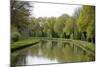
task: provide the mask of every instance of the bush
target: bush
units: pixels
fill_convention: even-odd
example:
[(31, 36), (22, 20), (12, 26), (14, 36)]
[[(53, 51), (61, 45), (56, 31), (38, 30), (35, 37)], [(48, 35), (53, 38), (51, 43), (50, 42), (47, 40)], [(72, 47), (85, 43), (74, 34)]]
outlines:
[(10, 41), (14, 42), (19, 41), (21, 38), (21, 34), (17, 32), (13, 32), (11, 35), (11, 39), (13, 40)]

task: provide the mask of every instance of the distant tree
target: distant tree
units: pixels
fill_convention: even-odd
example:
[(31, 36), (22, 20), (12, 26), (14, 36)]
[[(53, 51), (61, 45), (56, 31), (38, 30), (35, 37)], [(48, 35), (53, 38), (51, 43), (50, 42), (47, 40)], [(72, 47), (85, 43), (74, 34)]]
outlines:
[(45, 36), (48, 37), (49, 37), (50, 31), (50, 29), (48, 23), (50, 22), (46, 21), (44, 23), (44, 27), (43, 31)]
[(76, 20), (73, 18), (71, 17), (66, 21), (65, 26), (63, 29), (63, 32), (65, 32), (67, 37), (69, 38), (70, 37), (74, 39), (77, 34), (78, 28), (77, 27)]
[(65, 25), (65, 23), (67, 20), (69, 16), (66, 14), (61, 15), (63, 16), (58, 17), (56, 22), (54, 26), (54, 31), (60, 36), (58, 37), (63, 37), (63, 29)]
[(50, 37), (54, 37), (55, 36), (54, 27), (56, 20), (56, 18), (54, 17), (50, 17), (46, 20), (48, 21), (48, 25), (49, 29)]
[(80, 15), (80, 9), (81, 7), (77, 8), (74, 10), (73, 18), (78, 19)]

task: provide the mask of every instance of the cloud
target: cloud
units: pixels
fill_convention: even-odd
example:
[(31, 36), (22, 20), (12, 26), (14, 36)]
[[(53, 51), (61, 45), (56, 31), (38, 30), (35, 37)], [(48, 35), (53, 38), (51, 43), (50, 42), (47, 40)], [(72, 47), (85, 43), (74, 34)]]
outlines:
[(56, 4), (42, 3), (32, 3), (32, 4), (34, 7), (32, 11), (31, 12), (32, 16), (37, 17), (51, 17), (52, 16), (57, 17), (65, 13), (71, 16), (73, 15), (71, 14), (73, 14), (75, 9), (79, 7), (81, 7), (81, 5), (70, 5)]

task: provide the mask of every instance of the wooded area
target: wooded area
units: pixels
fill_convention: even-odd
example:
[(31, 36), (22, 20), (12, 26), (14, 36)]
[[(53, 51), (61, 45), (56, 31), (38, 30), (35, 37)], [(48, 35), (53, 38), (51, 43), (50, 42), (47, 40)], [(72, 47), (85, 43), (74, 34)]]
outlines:
[(25, 39), (33, 37), (42, 37), (59, 38), (71, 39), (78, 40), (82, 40), (90, 42), (95, 43), (95, 6), (84, 5), (80, 8), (77, 8), (74, 13), (73, 16), (69, 16), (68, 14), (62, 14), (61, 16), (57, 17), (40, 17), (38, 18), (34, 17), (30, 17), (30, 12), (32, 7), (29, 1), (19, 1), (11, 0), (11, 43), (12, 43)]

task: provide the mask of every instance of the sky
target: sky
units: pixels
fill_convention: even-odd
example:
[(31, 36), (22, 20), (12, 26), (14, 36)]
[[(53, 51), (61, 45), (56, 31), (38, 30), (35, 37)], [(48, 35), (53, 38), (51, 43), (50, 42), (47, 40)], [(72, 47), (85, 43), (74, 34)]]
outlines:
[(51, 17), (52, 16), (57, 17), (62, 15), (63, 14), (67, 14), (71, 16), (72, 16), (76, 8), (81, 7), (81, 5), (70, 5), (56, 4), (42, 3), (37, 3), (33, 2), (30, 4), (34, 7), (33, 8), (31, 12), (31, 16), (38, 17)]

